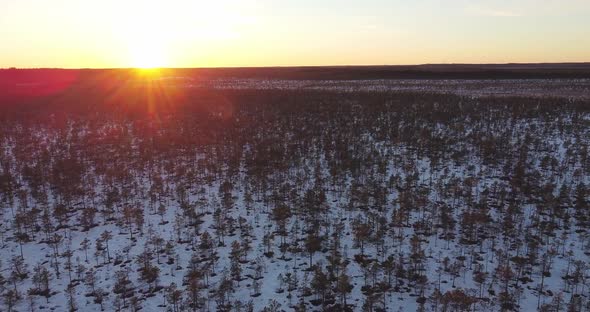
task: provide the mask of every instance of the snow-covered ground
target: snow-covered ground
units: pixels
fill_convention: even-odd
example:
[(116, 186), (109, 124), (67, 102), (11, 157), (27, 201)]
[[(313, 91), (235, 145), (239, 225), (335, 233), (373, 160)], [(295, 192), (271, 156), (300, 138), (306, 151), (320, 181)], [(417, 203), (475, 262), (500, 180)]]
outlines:
[[(530, 106), (531, 115), (512, 116), (505, 112), (455, 113), (457, 119), (434, 121), (420, 117), (398, 121), (394, 111), (381, 120), (368, 113), (360, 102), (360, 114), (340, 120), (287, 112), (273, 120), (251, 125), (257, 131), (243, 147), (222, 143), (210, 148), (193, 142), (189, 149), (159, 149), (155, 142), (153, 155), (145, 152), (149, 139), (133, 121), (117, 120), (95, 126), (82, 119), (67, 121), (67, 132), (47, 124), (15, 126), (2, 137), (2, 182), (13, 189), (3, 188), (0, 231), (2, 311), (8, 311), (11, 289), (19, 292), (13, 311), (41, 310), (66, 311), (73, 305), (80, 311), (101, 311), (101, 305), (96, 302), (96, 288), (104, 291), (103, 311), (133, 311), (133, 299), (143, 311), (174, 311), (167, 287), (174, 283), (182, 293), (178, 309), (192, 311), (187, 275), (192, 266), (210, 273), (198, 276), (200, 304), (194, 310), (214, 311), (227, 301), (235, 311), (271, 309), (273, 301), (288, 312), (302, 301), (308, 310), (339, 309), (338, 281), (329, 281), (327, 302), (322, 306), (315, 286), (318, 272), (310, 268), (307, 240), (312, 232), (322, 238), (321, 249), (311, 254), (314, 268), (329, 272), (329, 256), (338, 253), (344, 261), (339, 268), (350, 277), (352, 288), (345, 296), (350, 309), (376, 311), (384, 307), (388, 311), (443, 310), (443, 300), (449, 300), (447, 310), (499, 311), (503, 301), (500, 295), (506, 286), (517, 311), (532, 311), (561, 297), (560, 311), (581, 297), (580, 311), (586, 311), (590, 289), (587, 284), (590, 236), (585, 225), (577, 225), (575, 194), (578, 184), (589, 184), (587, 151), (590, 135), (588, 110), (552, 112), (549, 119)], [(589, 81), (500, 81), (494, 84), (478, 81), (349, 81), (231, 81), (213, 81), (216, 89), (274, 88), (344, 91), (448, 91), (462, 95), (502, 95), (505, 91), (545, 96), (569, 92), (567, 97), (588, 97)], [(40, 287), (33, 280), (35, 266), (41, 266), (49, 271), (50, 297), (26, 293)], [(126, 298), (114, 292), (118, 271), (130, 279), (134, 293)], [(273, 211), (282, 204), (292, 210), (285, 224), (286, 235), (282, 237)], [(239, 242), (241, 278), (234, 278), (231, 256), (233, 242)], [(464, 309), (451, 297), (435, 297), (459, 289), (473, 301)], [(160, 269), (157, 280), (148, 284), (140, 275), (145, 262)], [(66, 200), (57, 186), (70, 183), (85, 190)], [(277, 156), (279, 165), (265, 157), (267, 172), (260, 172), (255, 157), (261, 153)], [(479, 212), (486, 218), (474, 221), (474, 242), (467, 241), (469, 217)], [(97, 212), (89, 229), (83, 227), (84, 211), (95, 207)], [(21, 256), (29, 270), (25, 277), (12, 272)], [(390, 255), (395, 263), (390, 287), (384, 262)], [(404, 131), (423, 132), (419, 140), (407, 142), (402, 139)], [(487, 134), (499, 143), (487, 151), (480, 139)], [(271, 148), (284, 148), (295, 143), (297, 154), (287, 155)], [(369, 226), (361, 248), (358, 224)], [(232, 289), (220, 297), (224, 279), (231, 281)], [(156, 136), (165, 139), (172, 129), (163, 127)], [(203, 247), (204, 233), (208, 233), (214, 246)], [(95, 272), (95, 285), (89, 286), (88, 271)], [(568, 186), (567, 200), (559, 197), (562, 186)], [(43, 178), (36, 187), (34, 179), (36, 167)], [(70, 159), (81, 167), (79, 176), (69, 164)], [(240, 151), (237, 163), (233, 161), (231, 147)], [(63, 168), (65, 178), (46, 168)], [(397, 128), (397, 136), (382, 133), (389, 128)], [(478, 284), (473, 278), (478, 271), (485, 278)], [(582, 270), (578, 281), (571, 281), (576, 269)], [(98, 244), (105, 232), (113, 237)], [(501, 267), (508, 266), (510, 272), (502, 275)], [(518, 177), (519, 161), (525, 173)], [(547, 83), (558, 89), (547, 92)], [(89, 242), (87, 250), (82, 247), (85, 239)], [(68, 250), (72, 265), (68, 271)], [(285, 279), (289, 274), (293, 288)], [(490, 156), (496, 148), (499, 156)], [(323, 127), (316, 133), (310, 128)]]
[(368, 92), (403, 91), (449, 93), (465, 96), (481, 97), (486, 96), (519, 96), (579, 98), (586, 99), (590, 98), (590, 79), (496, 79), (492, 80), (444, 79), (431, 80), (423, 79), (389, 79), (367, 80), (286, 80), (264, 79), (215, 79), (217, 80), (191, 81), (186, 83), (186, 87), (205, 87), (219, 89), (289, 90), (320, 90), (346, 92)]

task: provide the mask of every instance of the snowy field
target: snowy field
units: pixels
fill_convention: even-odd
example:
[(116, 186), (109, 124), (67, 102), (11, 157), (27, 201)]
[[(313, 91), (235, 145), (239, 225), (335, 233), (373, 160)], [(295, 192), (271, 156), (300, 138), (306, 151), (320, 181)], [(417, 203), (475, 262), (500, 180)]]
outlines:
[[(215, 121), (165, 115), (160, 122), (91, 116), (28, 124), (17, 119), (2, 126), (0, 140), (0, 284), (2, 311), (383, 311), (590, 311), (589, 259), (590, 247), (588, 192), (589, 177), (590, 111), (588, 105), (560, 103), (558, 108), (546, 108), (541, 100), (536, 107), (518, 102), (483, 104), (471, 97), (514, 95), (546, 97), (588, 98), (589, 80), (465, 81), (292, 81), (223, 80), (206, 83), (214, 89), (330, 90), (342, 94), (341, 98), (305, 98), (314, 111), (285, 104), (237, 104), (232, 120)], [(459, 105), (454, 97), (409, 98), (396, 107), (397, 99), (364, 102), (363, 91), (422, 91), (468, 95)]]
[(203, 87), (219, 89), (289, 90), (320, 90), (346, 92), (368, 92), (403, 91), (448, 93), (466, 96), (480, 97), (487, 96), (521, 96), (544, 97), (559, 97), (581, 99), (590, 99), (590, 79), (505, 79), (483, 80), (470, 80), (466, 79), (454, 80), (440, 79), (436, 80), (416, 79), (372, 80), (278, 80), (252, 79), (220, 79), (201, 81), (196, 81), (192, 79), (181, 79), (173, 77), (177, 79), (166, 79), (170, 83), (183, 84), (188, 87)]

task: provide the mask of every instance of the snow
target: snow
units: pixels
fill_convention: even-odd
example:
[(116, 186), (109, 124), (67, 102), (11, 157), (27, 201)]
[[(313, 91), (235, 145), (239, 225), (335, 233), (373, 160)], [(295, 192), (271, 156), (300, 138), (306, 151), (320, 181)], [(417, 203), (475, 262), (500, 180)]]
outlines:
[[(60, 255), (71, 245), (75, 266), (78, 262), (88, 269), (93, 268), (97, 276), (97, 286), (109, 293), (105, 305), (107, 312), (114, 309), (111, 302), (116, 296), (112, 291), (116, 271), (129, 268), (128, 276), (136, 287), (136, 293), (147, 293), (149, 286), (141, 281), (136, 260), (146, 245), (152, 250), (151, 237), (157, 235), (174, 245), (172, 255), (178, 255), (178, 263), (167, 264), (168, 256), (162, 253), (159, 265), (151, 261), (161, 269), (158, 284), (164, 287), (174, 283), (182, 289), (184, 275), (193, 254), (203, 254), (196, 246), (201, 240), (178, 243), (179, 238), (186, 239), (194, 229), (185, 219), (178, 221), (178, 216), (183, 214), (179, 199), (173, 190), (178, 186), (174, 172), (163, 169), (165, 214), (161, 218), (151, 206), (148, 194), (152, 183), (146, 171), (131, 171), (132, 182), (139, 187), (130, 201), (144, 210), (144, 228), (121, 226), (122, 219), (105, 221), (99, 213), (96, 218), (98, 225), (85, 232), (78, 222), (80, 210), (70, 212), (68, 226), (55, 231), (64, 238), (59, 248)], [(255, 311), (260, 311), (272, 300), (278, 301), (283, 309), (290, 310), (289, 306), (298, 302), (299, 290), (293, 291), (293, 300), (287, 299), (288, 291), (277, 293), (280, 283), (277, 277), (292, 271), (300, 282), (306, 281), (308, 286), (313, 274), (307, 272), (308, 258), (306, 253), (286, 253), (287, 260), (280, 259), (279, 236), (275, 235), (272, 245), (274, 257), (265, 257), (264, 234), (275, 232), (276, 226), (269, 213), (268, 203), (255, 200), (252, 209), (246, 209), (245, 191), (249, 178), (242, 158), (239, 173), (232, 183), (233, 208), (225, 213), (235, 220), (243, 217), (252, 229), (252, 249), (246, 256), (247, 262), (242, 265), (242, 276), (254, 276), (256, 265), (263, 265), (260, 296), (252, 298), (252, 279), (248, 278), (235, 283), (236, 291), (231, 294), (232, 300), (253, 301)], [(570, 92), (567, 97), (588, 97), (589, 80), (521, 81), (502, 80), (485, 88), (478, 87), (481, 81), (353, 81), (344, 83), (333, 81), (271, 81), (233, 80), (210, 82), (217, 89), (287, 89), (328, 90), (344, 92), (431, 90), (456, 93), (460, 95), (504, 95), (506, 88), (525, 89), (524, 93), (546, 97), (546, 85)], [(427, 199), (433, 203), (442, 201), (452, 206), (451, 201), (439, 192), (435, 184), (450, 185), (453, 179), (464, 181), (469, 177), (481, 177), (471, 189), (475, 202), (479, 201), (482, 192), (509, 183), (502, 180), (502, 165), (488, 164), (476, 150), (464, 160), (433, 166), (431, 158), (418, 154), (412, 146), (380, 140), (370, 131), (365, 131), (358, 139), (358, 145), (371, 146), (388, 159), (385, 176), (398, 175), (403, 182), (408, 172), (405, 168), (415, 163), (419, 175), (416, 184), (427, 190)], [(488, 282), (493, 278), (493, 271), (499, 264), (499, 251), (507, 253), (509, 258), (519, 254), (524, 254), (526, 250), (505, 250), (507, 246), (495, 245), (511, 239), (503, 236), (499, 223), (502, 213), (491, 207), (490, 215), (495, 221), (493, 238), (476, 245), (461, 244), (459, 224), (455, 225), (457, 237), (449, 242), (436, 235), (421, 236), (421, 247), (425, 251), (424, 274), (428, 279), (427, 288), (429, 292), (439, 287), (442, 293), (453, 289), (450, 274), (441, 271), (443, 259), (448, 257), (452, 263), (464, 255), (455, 286), (476, 295), (479, 287), (473, 280), (474, 266), (470, 260), (477, 256), (483, 258), (477, 262), (489, 273)], [(351, 259), (361, 251), (354, 243), (352, 220), (357, 218), (366, 219), (368, 214), (362, 209), (348, 209), (349, 196), (330, 186), (330, 173), (325, 153), (318, 144), (301, 163), (271, 177), (269, 185), (282, 185), (286, 180), (295, 183), (303, 176), (312, 177), (317, 164), (325, 181), (328, 210), (326, 220), (343, 220), (341, 252)], [(544, 255), (559, 242), (565, 247), (558, 251), (548, 277), (544, 281), (544, 292), (558, 294), (564, 286), (564, 276), (572, 261), (588, 261), (590, 238), (585, 230), (578, 233), (573, 225), (570, 229), (557, 228), (555, 237), (546, 237), (549, 243), (540, 245), (538, 255)], [(68, 311), (67, 286), (69, 282), (68, 274), (64, 267), (65, 257), (59, 256), (61, 274), (59, 279), (51, 267), (52, 251), (40, 232), (22, 246), (23, 257), (30, 270), (38, 263), (46, 265), (52, 273), (50, 298), (34, 298), (37, 305), (56, 311)], [(538, 138), (544, 151), (532, 151), (555, 158), (563, 169), (558, 172), (540, 170), (543, 179), (557, 178), (556, 193), (561, 184), (590, 183), (590, 177), (574, 178), (574, 172), (581, 164), (568, 164), (568, 147), (588, 142), (588, 127), (581, 136), (554, 132)], [(221, 206), (220, 179), (212, 181), (200, 180), (188, 192), (188, 202), (194, 206), (201, 220), (199, 235), (206, 231), (217, 241), (214, 210)], [(1, 246), (2, 273), (6, 278), (10, 273), (10, 258), (20, 256), (20, 247), (15, 238), (13, 222), (14, 205), (1, 210), (3, 240)], [(393, 233), (386, 232), (385, 253), (375, 244), (367, 244), (364, 253), (382, 261), (390, 254), (398, 257), (400, 252), (407, 257), (410, 251), (410, 241), (416, 230), (411, 227), (400, 227), (395, 229), (404, 239), (402, 244), (392, 239)], [(240, 228), (224, 236), (223, 245), (215, 248), (218, 257), (210, 283), (212, 289), (219, 285), (222, 276), (230, 274), (230, 253), (232, 242), (243, 240)], [(413, 311), (418, 308), (416, 292), (410, 284), (408, 291), (386, 293), (385, 301), (388, 311)], [(521, 311), (537, 310), (540, 273), (534, 266), (530, 275), (533, 280), (522, 288), (517, 300)], [(346, 270), (351, 277), (354, 287), (347, 301), (360, 310), (364, 296), (361, 290), (365, 273), (357, 262), (351, 260)], [(88, 296), (89, 290), (82, 281), (75, 288), (75, 301), (81, 311), (100, 311), (100, 307)], [(142, 296), (142, 311), (162, 311), (169, 308), (162, 290), (150, 297)], [(113, 238), (108, 242), (111, 258), (109, 264), (94, 255), (95, 243), (104, 231), (111, 231)], [(540, 120), (514, 120), (515, 126), (509, 146), (522, 139), (521, 134), (534, 125), (544, 128)], [(56, 134), (38, 125), (32, 130), (35, 137), (51, 147), (60, 144)], [(529, 203), (523, 206), (525, 217), (518, 226), (521, 230), (532, 226), (537, 204)], [(289, 243), (305, 236), (303, 226), (296, 232), (293, 227), (297, 218), (291, 218), (287, 226)], [(400, 195), (399, 189), (387, 193), (386, 217), (390, 217)], [(110, 182), (100, 175), (90, 187), (97, 193), (103, 193)], [(477, 311), (498, 311), (497, 302), (478, 302)], [(14, 159), (16, 142), (5, 138), (2, 149)], [(326, 253), (319, 252), (314, 255), (314, 263), (322, 268), (327, 264)], [(22, 294), (34, 285), (30, 278), (16, 283)], [(471, 148), (470, 130), (466, 130), (458, 144)], [(80, 244), (86, 237), (91, 243), (87, 261)], [(303, 191), (313, 187), (316, 180), (305, 178), (303, 185), (298, 186)], [(447, 124), (437, 124), (437, 132), (442, 134), (454, 131)], [(349, 188), (356, 180), (350, 172), (342, 183)], [(410, 224), (419, 221), (424, 215), (418, 210), (411, 215)], [(467, 205), (453, 211), (457, 222)], [(17, 306), (17, 311), (26, 310), (27, 300), (21, 300)], [(208, 169), (195, 161), (196, 171), (206, 173)], [(211, 297), (206, 307), (214, 311), (217, 303)], [(117, 125), (104, 125), (100, 133), (115, 129)], [(324, 230), (327, 237), (337, 231), (333, 226)], [(541, 304), (551, 302), (552, 296), (541, 296)], [(541, 158), (534, 156), (532, 162), (539, 169)], [(207, 155), (197, 152), (195, 159), (206, 159)], [(57, 198), (49, 196), (50, 207)], [(40, 204), (29, 198), (30, 206)], [(123, 259), (122, 263), (115, 265), (115, 258)], [(497, 292), (499, 287), (497, 283), (491, 287)], [(206, 296), (209, 290), (203, 289), (201, 295)], [(270, 187), (265, 195), (273, 195)], [(181, 238), (174, 227), (179, 227)], [(117, 169), (117, 164), (111, 163), (112, 168)], [(582, 293), (588, 293), (584, 284)]]

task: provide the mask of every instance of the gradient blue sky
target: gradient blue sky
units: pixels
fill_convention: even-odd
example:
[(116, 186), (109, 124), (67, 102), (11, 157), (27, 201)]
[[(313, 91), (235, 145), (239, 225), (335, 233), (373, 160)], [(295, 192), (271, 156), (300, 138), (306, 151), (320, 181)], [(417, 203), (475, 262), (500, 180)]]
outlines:
[(104, 67), (165, 66), (171, 67), (382, 64), (542, 62), (577, 62), (590, 61), (590, 0), (406, 0), (371, 0), (367, 1), (337, 0), (261, 1), (247, 0), (192, 1), (188, 0), (147, 1), (133, 0), (124, 1), (112, 0), (93, 1), (81, 0), (0, 0), (0, 67)]

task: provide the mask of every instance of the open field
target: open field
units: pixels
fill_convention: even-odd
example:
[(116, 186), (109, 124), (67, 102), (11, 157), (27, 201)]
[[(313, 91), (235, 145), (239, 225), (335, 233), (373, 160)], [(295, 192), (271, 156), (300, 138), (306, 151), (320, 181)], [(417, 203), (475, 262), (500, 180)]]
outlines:
[[(0, 70), (0, 310), (8, 311), (318, 311), (587, 311), (590, 306), (590, 156), (590, 68), (586, 65), (505, 65), (408, 68), (404, 67), (164, 70), (156, 74), (129, 70)], [(393, 78), (420, 69), (421, 79)], [(497, 73), (494, 80), (481, 78), (491, 72)]]

